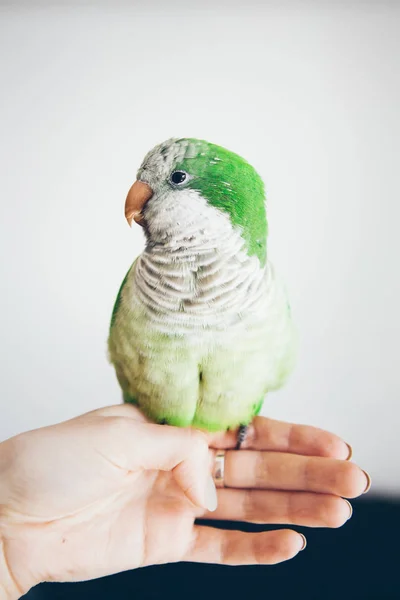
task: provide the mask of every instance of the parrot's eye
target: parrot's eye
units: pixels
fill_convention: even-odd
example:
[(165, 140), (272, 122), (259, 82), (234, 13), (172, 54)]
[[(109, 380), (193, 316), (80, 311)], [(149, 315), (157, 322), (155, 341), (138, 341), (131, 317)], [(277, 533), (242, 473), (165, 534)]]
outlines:
[(170, 178), (171, 182), (175, 185), (181, 185), (188, 179), (188, 175), (186, 172), (182, 171), (176, 171), (171, 174)]

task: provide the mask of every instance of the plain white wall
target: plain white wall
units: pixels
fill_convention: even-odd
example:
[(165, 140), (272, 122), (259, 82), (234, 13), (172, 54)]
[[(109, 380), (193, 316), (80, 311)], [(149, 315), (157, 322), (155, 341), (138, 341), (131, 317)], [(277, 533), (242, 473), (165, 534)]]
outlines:
[(268, 397), (263, 414), (286, 420), (313, 424), (335, 431), (355, 446), (355, 459), (371, 472), (375, 489), (400, 492), (400, 350), (399, 124), (400, 6), (383, 2), (257, 3), (198, 3), (199, 9), (172, 0), (161, 3), (65, 3), (64, 7), (48, 7), (42, 2), (0, 4), (1, 118), (0, 161), (1, 176), (0, 231), (1, 408), (0, 439), (121, 400), (119, 389), (105, 354), (110, 314), (121, 279), (144, 244), (140, 228), (129, 229), (123, 217), (124, 200), (143, 156), (154, 144), (172, 136), (201, 137), (235, 150), (255, 165), (267, 183), (270, 234), (268, 253), (287, 282), (302, 341), (298, 368), (285, 389)]

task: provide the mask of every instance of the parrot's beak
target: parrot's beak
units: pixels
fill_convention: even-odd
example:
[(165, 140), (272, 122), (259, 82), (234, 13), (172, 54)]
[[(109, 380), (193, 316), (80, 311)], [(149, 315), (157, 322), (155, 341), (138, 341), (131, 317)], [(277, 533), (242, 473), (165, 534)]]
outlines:
[(127, 196), (125, 204), (125, 217), (131, 227), (133, 219), (137, 223), (143, 226), (143, 217), (142, 210), (147, 201), (152, 197), (153, 191), (149, 185), (141, 181), (136, 180), (130, 189)]

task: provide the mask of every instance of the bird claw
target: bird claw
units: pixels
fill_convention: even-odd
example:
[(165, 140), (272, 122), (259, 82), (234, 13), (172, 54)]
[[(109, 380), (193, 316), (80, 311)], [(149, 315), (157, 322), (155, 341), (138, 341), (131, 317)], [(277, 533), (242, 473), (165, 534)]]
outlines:
[(240, 425), (238, 430), (237, 437), (237, 441), (236, 450), (240, 450), (242, 444), (246, 437), (248, 429), (248, 425)]

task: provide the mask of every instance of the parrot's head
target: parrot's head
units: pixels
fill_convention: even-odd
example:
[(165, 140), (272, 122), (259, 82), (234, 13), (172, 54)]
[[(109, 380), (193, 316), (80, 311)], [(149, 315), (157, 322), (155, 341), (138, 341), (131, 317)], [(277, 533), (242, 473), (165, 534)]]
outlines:
[(256, 255), (264, 265), (266, 257), (267, 224), (265, 206), (265, 195), (263, 182), (253, 167), (240, 156), (221, 147), (202, 140), (184, 138), (169, 140), (158, 145), (147, 154), (137, 174), (137, 179), (129, 191), (125, 205), (125, 215), (130, 225), (134, 221), (143, 227), (149, 244), (173, 244), (175, 240), (181, 247), (187, 240), (199, 247), (209, 239), (211, 232), (218, 235), (218, 227), (222, 230), (231, 227), (239, 230), (249, 255)]

